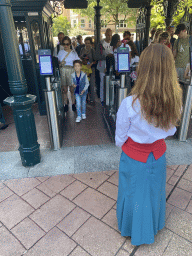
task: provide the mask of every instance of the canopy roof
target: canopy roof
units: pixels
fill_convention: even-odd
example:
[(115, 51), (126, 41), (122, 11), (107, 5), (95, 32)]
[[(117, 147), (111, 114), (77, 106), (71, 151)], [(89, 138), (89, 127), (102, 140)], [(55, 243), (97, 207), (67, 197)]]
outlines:
[(147, 5), (152, 1), (150, 0), (128, 0), (128, 7), (131, 8), (139, 8), (143, 6)]

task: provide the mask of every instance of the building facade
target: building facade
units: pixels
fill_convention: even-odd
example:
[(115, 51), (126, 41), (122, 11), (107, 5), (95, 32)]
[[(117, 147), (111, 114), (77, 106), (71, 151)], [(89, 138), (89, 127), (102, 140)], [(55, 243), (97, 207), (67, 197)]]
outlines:
[[(87, 17), (82, 17), (78, 14), (74, 13), (73, 10), (65, 9), (63, 7), (63, 11), (62, 15), (66, 17), (71, 24), (72, 29), (73, 28), (77, 26), (82, 30), (86, 31), (87, 33), (87, 35), (94, 35), (94, 20), (91, 19)], [(124, 17), (123, 15), (119, 17), (119, 26), (117, 27), (111, 22), (107, 24), (106, 18), (103, 16), (101, 16), (101, 34), (103, 38), (106, 28), (111, 28), (114, 34), (115, 33), (122, 33), (126, 30), (128, 30), (133, 33), (134, 31), (135, 33), (135, 28), (128, 28), (126, 21), (124, 21)]]

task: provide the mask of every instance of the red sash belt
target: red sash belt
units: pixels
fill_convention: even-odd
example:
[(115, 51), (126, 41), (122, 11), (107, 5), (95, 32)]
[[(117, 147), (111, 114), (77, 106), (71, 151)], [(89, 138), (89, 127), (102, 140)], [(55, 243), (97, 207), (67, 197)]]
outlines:
[(122, 147), (123, 152), (130, 157), (135, 160), (146, 163), (149, 155), (152, 152), (156, 160), (158, 159), (165, 153), (166, 149), (166, 144), (164, 140), (165, 139), (158, 140), (153, 143), (149, 144), (143, 144), (134, 142), (130, 137), (129, 137)]

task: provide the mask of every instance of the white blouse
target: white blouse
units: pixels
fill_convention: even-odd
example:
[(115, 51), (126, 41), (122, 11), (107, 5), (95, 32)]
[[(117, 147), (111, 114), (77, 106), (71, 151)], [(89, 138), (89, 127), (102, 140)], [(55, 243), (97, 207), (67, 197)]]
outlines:
[[(80, 60), (80, 59), (77, 53), (75, 53), (77, 52), (72, 50), (65, 60), (66, 62), (66, 64), (64, 65), (69, 66), (73, 66), (73, 61), (76, 60)], [(58, 58), (59, 62), (63, 62), (62, 61), (68, 53), (69, 52), (67, 52), (64, 50), (60, 50), (58, 54)]]
[(138, 143), (145, 144), (147, 144), (152, 143), (160, 139), (165, 139), (166, 137), (174, 135), (176, 131), (176, 127), (173, 127), (167, 131), (163, 130), (164, 129), (154, 127), (153, 125), (148, 123), (141, 115), (140, 108), (140, 104), (138, 99), (137, 99), (132, 108), (132, 104), (133, 96), (127, 96), (122, 102), (117, 113), (116, 127), (115, 138), (116, 146), (122, 147), (122, 146), (126, 141), (129, 137), (134, 141)]

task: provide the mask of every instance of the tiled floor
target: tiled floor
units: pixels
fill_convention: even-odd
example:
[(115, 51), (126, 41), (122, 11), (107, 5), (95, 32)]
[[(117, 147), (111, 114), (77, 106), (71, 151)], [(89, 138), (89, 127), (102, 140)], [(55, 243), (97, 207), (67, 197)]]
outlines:
[[(112, 143), (111, 139), (106, 128), (102, 115), (102, 108), (98, 98), (95, 106), (87, 104), (87, 119), (83, 120), (79, 123), (75, 123), (76, 116), (76, 112), (72, 112), (71, 105), (69, 105), (69, 110), (65, 117), (64, 121), (63, 132), (63, 147), (79, 146), (92, 145), (96, 145)], [(15, 125), (11, 108), (7, 106), (3, 106), (3, 111), (6, 122), (9, 126), (4, 130), (0, 130), (0, 152), (13, 151), (18, 150), (19, 145), (17, 137)], [(50, 141), (48, 125), (47, 120), (47, 116), (40, 116), (38, 109), (38, 105), (35, 103), (32, 107), (35, 119), (38, 141), (40, 145), (40, 149), (50, 148)]]
[(97, 256), (126, 256), (130, 255), (141, 256), (154, 256), (158, 255), (165, 256), (191, 256), (192, 246), (192, 165), (190, 166), (167, 166), (167, 185), (166, 189), (167, 197), (166, 226), (156, 235), (154, 244), (150, 245), (142, 245), (138, 247), (133, 246), (129, 237), (122, 237), (119, 232), (117, 227), (116, 212), (116, 204), (118, 185), (118, 171), (114, 170), (101, 172), (97, 172), (68, 175), (61, 175), (50, 177), (42, 177), (19, 179), (0, 181), (0, 256), (19, 256), (23, 255), (30, 256), (59, 256), (63, 255), (70, 256), (84, 256), (88, 255)]

